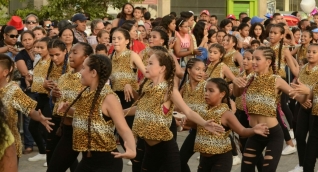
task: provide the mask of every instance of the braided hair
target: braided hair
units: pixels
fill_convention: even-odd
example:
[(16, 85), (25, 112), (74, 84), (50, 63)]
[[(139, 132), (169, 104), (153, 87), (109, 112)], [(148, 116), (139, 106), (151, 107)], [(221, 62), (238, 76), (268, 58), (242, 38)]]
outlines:
[(7, 76), (6, 76), (9, 82), (13, 79), (14, 72), (15, 66), (15, 64), (13, 60), (8, 56), (4, 54), (1, 54), (0, 52), (0, 64), (2, 68), (10, 70), (9, 71)]
[[(58, 39), (53, 39), (48, 42), (47, 48), (49, 49), (54, 48), (58, 48), (62, 51), (67, 51), (67, 47), (66, 47), (65, 43)], [(63, 64), (62, 73), (63, 75), (66, 72), (68, 64), (68, 53), (66, 53), (65, 56)], [(52, 70), (53, 66), (53, 61), (51, 61), (48, 70), (46, 78), (48, 79)]]
[(207, 82), (211, 82), (216, 84), (220, 92), (225, 92), (225, 96), (222, 99), (222, 103), (226, 103), (229, 107), (231, 110), (230, 97), (230, 90), (228, 84), (224, 79), (220, 78), (211, 78), (207, 80)]
[[(88, 66), (90, 70), (96, 70), (98, 77), (98, 84), (96, 92), (95, 92), (89, 113), (88, 122), (88, 152), (87, 156), (91, 158), (91, 151), (90, 153), (91, 145), (91, 119), (97, 103), (97, 101), (104, 86), (109, 78), (110, 75), (112, 70), (112, 64), (110, 59), (103, 55), (102, 55), (93, 54), (88, 57), (89, 58), (87, 66)], [(82, 90), (78, 96), (76, 98), (70, 105), (64, 114), (63, 119), (65, 118), (67, 113), (72, 106), (76, 103), (81, 96), (84, 91), (89, 88), (88, 86), (83, 90)]]
[(192, 69), (192, 68), (195, 64), (199, 62), (204, 63), (201, 59), (195, 58), (191, 58), (187, 63), (185, 70), (184, 75), (179, 87), (179, 89), (180, 91), (182, 87), (188, 78), (189, 77), (187, 77), (189, 73), (188, 74), (188, 69)]
[[(278, 59), (278, 65), (276, 73), (277, 72), (280, 70), (282, 55), (282, 51), (284, 40), (284, 38), (282, 38), (279, 43), (280, 45), (279, 44)], [(280, 23), (278, 24), (276, 24), (271, 27), (271, 29), (275, 27), (280, 29), (280, 33), (283, 35), (285, 34), (285, 30), (282, 24)], [(275, 64), (275, 59), (274, 62)]]
[(275, 56), (275, 51), (269, 47), (263, 46), (258, 47), (256, 50), (260, 50), (263, 51), (263, 55), (266, 59), (270, 59), (271, 61), (270, 67), (272, 67), (273, 72), (276, 73), (277, 71), (275, 64), (276, 54)]

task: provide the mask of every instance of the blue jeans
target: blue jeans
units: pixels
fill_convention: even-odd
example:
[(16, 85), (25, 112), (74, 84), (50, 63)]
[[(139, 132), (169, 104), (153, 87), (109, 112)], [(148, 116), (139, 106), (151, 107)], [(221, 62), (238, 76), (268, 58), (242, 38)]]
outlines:
[[(24, 145), (25, 149), (28, 148), (33, 148), (34, 144), (34, 141), (32, 136), (28, 128), (29, 128), (30, 118), (31, 117), (29, 117), (24, 114), (22, 115), (23, 117), (23, 129)], [(36, 94), (31, 92), (25, 92), (26, 94), (27, 95), (34, 100), (35, 100)]]

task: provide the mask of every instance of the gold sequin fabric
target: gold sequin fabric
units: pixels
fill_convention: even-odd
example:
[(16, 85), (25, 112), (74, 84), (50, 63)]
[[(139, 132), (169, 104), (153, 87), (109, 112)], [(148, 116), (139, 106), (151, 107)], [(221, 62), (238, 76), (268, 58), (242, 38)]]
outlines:
[[(209, 131), (207, 130), (203, 127), (198, 125), (196, 139), (195, 137), (194, 151), (197, 152), (208, 154), (222, 154), (232, 150), (231, 142), (229, 136), (231, 130), (229, 130), (223, 133), (218, 136), (213, 134)], [(212, 118), (216, 124), (222, 125), (221, 120), (222, 116), (226, 111), (230, 111), (230, 110), (227, 104), (223, 103), (215, 107), (209, 108), (205, 114), (201, 114), (202, 118), (206, 120), (211, 120)]]
[(48, 69), (50, 65), (51, 60), (50, 58), (46, 60), (42, 59), (38, 62), (38, 64), (34, 67), (33, 74), (33, 80), (31, 88), (31, 91), (34, 92), (38, 93), (49, 94), (49, 91), (44, 88), (43, 85), (45, 80), (47, 76)]
[(183, 99), (188, 106), (194, 111), (200, 114), (205, 113), (206, 113), (206, 105), (205, 101), (204, 96), (206, 82), (207, 81), (204, 80), (200, 81), (194, 90), (191, 88), (189, 80), (183, 87), (182, 90), (183, 90), (182, 95)]
[(317, 77), (318, 79), (318, 65), (314, 67), (311, 69), (308, 68), (308, 64), (305, 64), (300, 71), (299, 76), (299, 80), (304, 84), (311, 89), (312, 89), (314, 85), (318, 82)]
[(228, 66), (233, 74), (235, 75), (233, 76), (237, 76), (240, 72), (240, 67), (238, 66), (236, 66), (234, 59), (234, 55), (236, 51), (237, 50), (232, 50), (234, 51), (229, 52), (223, 57), (223, 61), (222, 62)]
[(9, 82), (5, 87), (1, 88), (0, 89), (0, 96), (2, 103), (3, 101), (4, 108), (4, 112), (7, 122), (9, 128), (14, 136), (15, 140), (15, 144), (17, 152), (18, 157), (21, 157), (22, 153), (22, 143), (19, 131), (17, 125), (18, 127), (18, 111), (22, 112), (22, 114), (29, 115), (31, 111), (32, 110), (36, 108), (37, 102), (33, 100), (25, 94), (15, 82)]
[(92, 101), (94, 97), (95, 91), (89, 91), (89, 89), (86, 89), (81, 96), (74, 105), (75, 110), (73, 118), (73, 150), (81, 152), (88, 151), (88, 117), (91, 121), (91, 151), (95, 151), (108, 152), (116, 149), (116, 143), (114, 133), (114, 124), (112, 120), (106, 121), (103, 117), (103, 115), (101, 107), (104, 100), (107, 95), (112, 94), (116, 95), (111, 89), (109, 85), (105, 85), (101, 92), (101, 93), (96, 103), (95, 108), (90, 117), (90, 110)]
[(130, 84), (134, 90), (138, 90), (137, 74), (133, 71), (133, 67), (131, 65), (131, 52), (130, 50), (126, 50), (119, 55), (116, 54), (116, 52), (112, 58), (112, 73), (110, 79), (111, 79), (112, 87), (113, 91), (123, 91), (126, 84)]
[(316, 83), (312, 90), (313, 94), (312, 109), (312, 115), (318, 116), (318, 86)]
[[(85, 88), (81, 83), (81, 74), (78, 72), (73, 72), (71, 71), (67, 73), (62, 75), (58, 81), (58, 89), (59, 89), (61, 93), (61, 97), (56, 99), (55, 105), (53, 110), (53, 114), (56, 115), (60, 116), (64, 116), (64, 113), (58, 113), (57, 111), (58, 107), (61, 102), (73, 102), (80, 92), (82, 90)], [(73, 117), (71, 116), (67, 114), (67, 117)]]
[(152, 50), (148, 47), (147, 46), (144, 50), (143, 49), (141, 53), (142, 57), (142, 61), (145, 67), (146, 66), (148, 65), (148, 61), (150, 57), (150, 50)]
[[(53, 66), (48, 78), (48, 79), (53, 81), (53, 82), (57, 83), (59, 78), (60, 78), (63, 73), (61, 72), (63, 72), (63, 68), (64, 64), (62, 64), (58, 66), (54, 63), (53, 62)], [(66, 68), (65, 72), (66, 74), (69, 70), (70, 72), (70, 67), (68, 62)]]
[(281, 53), (280, 69), (278, 69), (279, 55), (279, 44), (273, 47), (270, 47), (274, 50), (276, 59), (275, 62), (275, 66), (277, 71), (277, 75), (281, 76), (282, 78), (286, 78), (286, 75), (285, 68), (287, 64), (286, 63), (284, 52), (284, 49), (285, 47), (282, 48)]
[(168, 113), (164, 115), (163, 108), (164, 98), (168, 90), (168, 82), (162, 82), (155, 86), (152, 85), (152, 82), (149, 82), (150, 85), (143, 87), (143, 95), (138, 102), (133, 125), (132, 130), (134, 134), (141, 138), (145, 139), (162, 141), (166, 141), (171, 140), (173, 136), (171, 131), (168, 129), (171, 125), (172, 119), (172, 114), (174, 107), (172, 103)]
[(299, 60), (301, 60), (308, 57), (306, 57), (307, 53), (308, 45), (307, 47), (302, 45), (298, 50), (297, 53), (297, 59)]
[[(251, 76), (248, 82), (251, 82), (246, 92), (246, 103), (247, 109), (249, 114), (256, 114), (268, 117), (276, 117), (276, 113), (277, 105), (280, 99), (280, 94), (276, 94), (275, 89), (276, 79), (280, 77), (281, 76), (270, 74), (272, 73), (268, 73), (268, 74), (259, 75), (255, 74)], [(252, 83), (251, 79), (253, 79)]]
[[(224, 79), (224, 75), (222, 69), (223, 71), (223, 66), (225, 65), (222, 61), (221, 63), (213, 65), (211, 64), (209, 64), (207, 68), (206, 73), (207, 74), (209, 78), (220, 78)], [(215, 65), (217, 65), (213, 71), (211, 70), (213, 69)]]

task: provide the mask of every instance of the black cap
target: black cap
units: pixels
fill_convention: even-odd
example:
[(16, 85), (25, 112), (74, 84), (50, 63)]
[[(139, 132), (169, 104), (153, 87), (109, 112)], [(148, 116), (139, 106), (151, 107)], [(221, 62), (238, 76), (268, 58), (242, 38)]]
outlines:
[(72, 22), (74, 22), (78, 20), (83, 21), (87, 20), (87, 18), (84, 14), (80, 13), (75, 14), (72, 18)]
[(57, 24), (59, 31), (60, 31), (66, 28), (74, 28), (78, 25), (73, 25), (72, 23), (67, 20), (60, 20), (62, 21), (58, 22), (58, 26)]

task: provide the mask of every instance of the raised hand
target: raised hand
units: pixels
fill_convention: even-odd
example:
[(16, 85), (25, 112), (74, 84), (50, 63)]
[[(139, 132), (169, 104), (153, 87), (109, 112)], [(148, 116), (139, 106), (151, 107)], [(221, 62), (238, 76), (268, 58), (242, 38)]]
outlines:
[(295, 90), (292, 90), (296, 93), (304, 95), (309, 95), (310, 93), (310, 88), (308, 87), (304, 84), (298, 79), (297, 78), (297, 83), (299, 84), (291, 83), (291, 87)]
[(255, 133), (256, 134), (266, 137), (267, 137), (268, 133), (269, 135), (269, 130), (266, 123), (260, 123), (253, 127), (253, 129)]
[(243, 88), (246, 87), (247, 83), (247, 80), (245, 76), (243, 77), (236, 77), (233, 81), (233, 83), (239, 87), (239, 88)]

